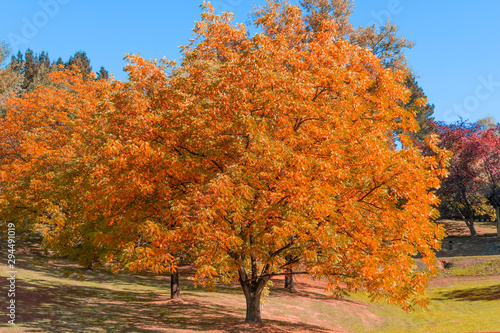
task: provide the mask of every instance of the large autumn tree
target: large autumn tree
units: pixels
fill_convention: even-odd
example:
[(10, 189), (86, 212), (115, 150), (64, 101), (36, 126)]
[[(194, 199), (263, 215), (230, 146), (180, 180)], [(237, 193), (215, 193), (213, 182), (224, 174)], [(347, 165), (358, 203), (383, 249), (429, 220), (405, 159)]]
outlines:
[(219, 274), (232, 276), (240, 282), (247, 300), (247, 322), (260, 322), (260, 294), (271, 277), (287, 273), (288, 257), (305, 273), (329, 278), (331, 292), (341, 294), (344, 284), (350, 290), (367, 290), (376, 298), (383, 296), (408, 308), (425, 285), (426, 274), (414, 271), (412, 255), (420, 251), (429, 267), (443, 232), (428, 219), (436, 214), (431, 205), (438, 201), (428, 190), (439, 186), (438, 175), (444, 156), (440, 151), (437, 157), (425, 157), (409, 143), (409, 138), (402, 134), (403, 150), (394, 150), (387, 139), (387, 133), (401, 129), (410, 132), (416, 127), (415, 113), (402, 107), (410, 93), (404, 86), (405, 74), (395, 69), (388, 69), (371, 51), (337, 38), (337, 24), (327, 20), (314, 31), (307, 30), (307, 20), (298, 7), (271, 0), (257, 17), (255, 23), (264, 32), (248, 38), (244, 25), (230, 25), (230, 15), (217, 16), (208, 11), (197, 25), (198, 43), (186, 51), (179, 78), (187, 89), (186, 113), (190, 118), (185, 147), (201, 159), (213, 174), (208, 182), (198, 185), (185, 206), (194, 208), (184, 214), (198, 225), (199, 240), (197, 265), (207, 268), (197, 275), (209, 278)]
[[(261, 323), (260, 298), (271, 277), (293, 273), (328, 278), (330, 291), (337, 296), (353, 290), (366, 290), (375, 300), (383, 297), (408, 309), (425, 301), (420, 296), (428, 280), (428, 273), (415, 270), (414, 255), (419, 254), (432, 273), (435, 253), (444, 234), (440, 227), (431, 222), (438, 199), (430, 190), (438, 187), (448, 153), (437, 148), (432, 137), (427, 140), (436, 154), (424, 157), (406, 134), (416, 130), (415, 111), (403, 107), (411, 95), (405, 87), (407, 72), (385, 65), (372, 51), (339, 37), (339, 25), (329, 18), (310, 30), (307, 16), (297, 7), (281, 1), (270, 1), (254, 18), (260, 33), (249, 37), (245, 25), (233, 25), (231, 14), (215, 15), (210, 4), (204, 3), (205, 11), (194, 29), (196, 40), (184, 48), (181, 65), (171, 67), (167, 61), (147, 61), (137, 56), (129, 56), (127, 82), (83, 80), (82, 76), (65, 72), (55, 73), (55, 85), (39, 88), (30, 99), (14, 99), (4, 123), (8, 140), (0, 146), (3, 162), (0, 170), (4, 217), (10, 212), (39, 219), (46, 233), (46, 245), (76, 255), (86, 246), (92, 251), (85, 261), (95, 258), (135, 270), (174, 271), (180, 257), (194, 261), (197, 282), (209, 286), (216, 281), (239, 281), (247, 302), (246, 322)], [(387, 133), (398, 133), (403, 148), (395, 150)]]

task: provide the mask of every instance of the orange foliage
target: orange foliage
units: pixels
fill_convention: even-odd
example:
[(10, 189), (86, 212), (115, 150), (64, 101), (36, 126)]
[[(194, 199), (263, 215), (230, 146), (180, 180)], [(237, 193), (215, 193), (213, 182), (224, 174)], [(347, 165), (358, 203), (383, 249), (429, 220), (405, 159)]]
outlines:
[[(54, 85), (40, 88), (24, 98), (10, 100), (8, 117), (2, 121), (1, 167), (0, 171), (4, 217), (38, 219), (45, 227), (47, 245), (86, 261), (97, 259), (125, 264), (132, 270), (151, 269), (156, 272), (175, 268), (178, 255), (193, 260), (197, 269), (197, 282), (208, 285), (215, 280), (239, 280), (248, 300), (259, 296), (271, 276), (284, 274), (290, 263), (303, 273), (329, 278), (331, 291), (339, 296), (344, 289), (369, 291), (375, 299), (383, 296), (407, 309), (423, 301), (417, 296), (423, 292), (429, 275), (415, 270), (413, 256), (418, 253), (433, 272), (434, 250), (439, 248), (444, 231), (429, 220), (437, 215), (433, 207), (439, 201), (430, 190), (437, 188), (447, 154), (435, 148), (437, 155), (425, 158), (404, 134), (399, 136), (404, 148), (395, 151), (386, 134), (412, 132), (417, 128), (413, 113), (400, 106), (410, 97), (404, 86), (405, 73), (385, 68), (371, 52), (336, 38), (335, 23), (325, 23), (315, 32), (307, 31), (300, 8), (271, 1), (254, 23), (263, 31), (250, 38), (244, 26), (231, 24), (231, 14), (215, 15), (209, 3), (195, 29), (197, 40), (184, 48), (184, 57), (179, 67), (165, 61), (147, 61), (136, 55), (128, 56), (128, 82), (83, 80), (78, 74), (66, 72), (54, 74)], [(247, 314), (247, 322), (260, 321), (257, 317)]]

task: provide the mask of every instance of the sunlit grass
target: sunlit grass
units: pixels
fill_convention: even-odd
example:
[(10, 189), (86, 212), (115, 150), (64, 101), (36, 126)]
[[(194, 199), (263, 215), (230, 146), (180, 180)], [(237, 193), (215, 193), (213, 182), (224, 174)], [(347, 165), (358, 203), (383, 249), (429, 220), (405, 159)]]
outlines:
[(495, 230), (497, 229), (496, 222), (474, 222), (474, 223), (476, 227), (480, 227), (490, 229), (493, 231), (497, 231)]
[(500, 274), (500, 255), (491, 255), (489, 256), (478, 256), (458, 257), (440, 258), (448, 263), (449, 267), (441, 272), (441, 276), (483, 276)]
[[(408, 313), (395, 306), (385, 304), (381, 306), (369, 305), (373, 312), (385, 320), (372, 332), (494, 332), (500, 329), (500, 284), (497, 276), (480, 280), (476, 279), (454, 280), (449, 282), (446, 286), (428, 289), (427, 296), (431, 301), (428, 310), (418, 310)], [(352, 297), (363, 302), (367, 300), (366, 296), (357, 294)]]

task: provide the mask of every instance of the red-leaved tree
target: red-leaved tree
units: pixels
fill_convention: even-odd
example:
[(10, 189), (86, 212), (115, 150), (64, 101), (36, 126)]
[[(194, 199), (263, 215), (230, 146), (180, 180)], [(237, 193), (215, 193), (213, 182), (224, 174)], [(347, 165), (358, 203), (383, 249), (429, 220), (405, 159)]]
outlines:
[(499, 136), (494, 130), (483, 130), (477, 125), (463, 122), (451, 125), (439, 125), (438, 129), (441, 139), (440, 146), (453, 152), (449, 168), (449, 176), (443, 180), (441, 187), (437, 193), (441, 200), (441, 210), (444, 216), (458, 214), (465, 222), (472, 236), (477, 235), (473, 221), (479, 216), (492, 213), (491, 204), (495, 202), (499, 181)]

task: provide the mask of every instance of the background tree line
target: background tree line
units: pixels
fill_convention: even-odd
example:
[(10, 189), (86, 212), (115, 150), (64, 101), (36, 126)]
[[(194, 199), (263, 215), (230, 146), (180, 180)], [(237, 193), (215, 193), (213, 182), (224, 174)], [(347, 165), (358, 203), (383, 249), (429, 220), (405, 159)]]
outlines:
[[(4, 108), (5, 102), (12, 91), (19, 97), (26, 93), (32, 93), (38, 86), (50, 84), (47, 75), (52, 72), (75, 67), (80, 71), (85, 79), (92, 71), (90, 60), (84, 51), (78, 51), (66, 61), (63, 61), (61, 57), (56, 60), (51, 61), (47, 52), (43, 51), (39, 54), (28, 48), (24, 54), (20, 51), (10, 57), (10, 61), (8, 61), (10, 52), (9, 46), (4, 43), (0, 45), (0, 116), (4, 115)], [(105, 68), (101, 67), (97, 74), (97, 79), (109, 79), (109, 74)]]

